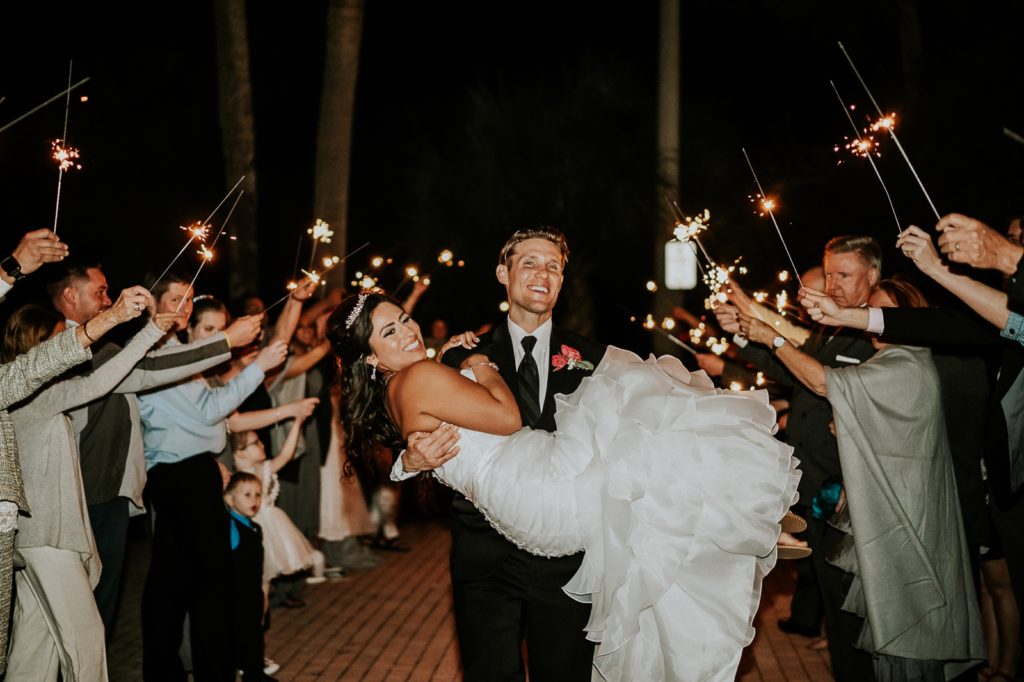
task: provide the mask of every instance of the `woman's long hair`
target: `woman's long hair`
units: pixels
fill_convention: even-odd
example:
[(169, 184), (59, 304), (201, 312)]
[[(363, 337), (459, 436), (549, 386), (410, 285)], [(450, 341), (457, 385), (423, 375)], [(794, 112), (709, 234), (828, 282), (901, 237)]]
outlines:
[(59, 323), (63, 321), (58, 314), (46, 308), (33, 304), (27, 304), (16, 310), (8, 319), (3, 329), (3, 335), (0, 341), (0, 361), (5, 363), (13, 361), (17, 356), (27, 352), (37, 345), (50, 337)]
[[(387, 412), (384, 375), (378, 371), (376, 378), (371, 377), (372, 368), (365, 360), (372, 352), (368, 342), (373, 330), (371, 319), (374, 308), (385, 302), (401, 307), (396, 301), (381, 293), (364, 292), (347, 298), (332, 312), (327, 324), (327, 337), (338, 359), (341, 390), (341, 414), (347, 439), (346, 447), (348, 458), (345, 468), (345, 475), (351, 475), (356, 467), (371, 468), (376, 451), (381, 447), (404, 448), (404, 439)], [(349, 325), (349, 318), (361, 303), (361, 307)]]

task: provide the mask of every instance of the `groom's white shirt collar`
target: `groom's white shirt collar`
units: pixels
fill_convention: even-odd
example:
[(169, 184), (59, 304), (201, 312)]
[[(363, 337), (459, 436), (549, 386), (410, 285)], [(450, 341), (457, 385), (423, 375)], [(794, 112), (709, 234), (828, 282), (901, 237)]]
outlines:
[(529, 333), (517, 325), (509, 317), (508, 324), (516, 366), (513, 371), (517, 370), (525, 354), (522, 344), (522, 339), (529, 335), (538, 338), (532, 353), (538, 368), (540, 396), (538, 396), (541, 409), (543, 409), (550, 367), (550, 344), (553, 325), (551, 317), (533, 332)]

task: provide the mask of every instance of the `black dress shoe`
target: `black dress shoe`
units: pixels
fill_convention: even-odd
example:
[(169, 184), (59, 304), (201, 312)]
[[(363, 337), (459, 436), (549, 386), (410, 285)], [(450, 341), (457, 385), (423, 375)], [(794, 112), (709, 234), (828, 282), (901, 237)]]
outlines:
[(820, 628), (809, 627), (796, 624), (790, 620), (780, 619), (778, 622), (778, 626), (781, 631), (790, 634), (794, 634), (811, 638), (816, 637), (820, 635)]

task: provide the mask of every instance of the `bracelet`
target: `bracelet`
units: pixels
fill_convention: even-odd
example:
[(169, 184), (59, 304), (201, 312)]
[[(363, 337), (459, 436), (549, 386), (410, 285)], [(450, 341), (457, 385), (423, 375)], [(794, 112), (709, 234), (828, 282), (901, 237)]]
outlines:
[(233, 349), (232, 348), (231, 342), (229, 337), (226, 331), (222, 331), (222, 334), (223, 333), (229, 350)]
[(92, 343), (96, 343), (96, 340), (90, 336), (87, 330), (87, 323), (92, 320), (87, 320), (82, 326), (83, 332), (87, 339)]
[(495, 371), (499, 371), (499, 367), (494, 361), (482, 362), (467, 366), (467, 369), (472, 369), (476, 367), (483, 366), (488, 366), (495, 370)]

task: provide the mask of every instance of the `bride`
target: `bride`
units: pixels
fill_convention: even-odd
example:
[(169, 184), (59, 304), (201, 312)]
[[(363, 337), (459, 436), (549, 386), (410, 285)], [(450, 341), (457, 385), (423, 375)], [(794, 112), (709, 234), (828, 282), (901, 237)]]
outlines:
[(469, 355), (459, 372), (428, 360), (419, 327), (393, 300), (378, 292), (363, 292), (344, 300), (331, 315), (328, 335), (341, 364), (350, 460), (370, 458), (377, 445), (401, 448), (408, 433), (433, 430), (445, 421), (461, 428), (460, 453), (432, 472), (440, 481), (464, 494), (502, 535), (530, 553), (554, 557), (585, 551), (583, 565), (563, 590), (575, 600), (592, 605), (586, 636), (597, 644), (594, 679), (621, 680), (733, 680), (743, 647), (751, 642), (762, 579), (774, 565), (780, 518), (794, 501), (799, 477), (791, 449), (773, 438), (775, 415), (765, 393), (716, 390), (703, 372), (691, 373), (675, 358), (645, 359), (610, 346), (596, 369), (572, 395), (557, 396), (556, 433), (523, 428), (514, 397), (487, 356)]

